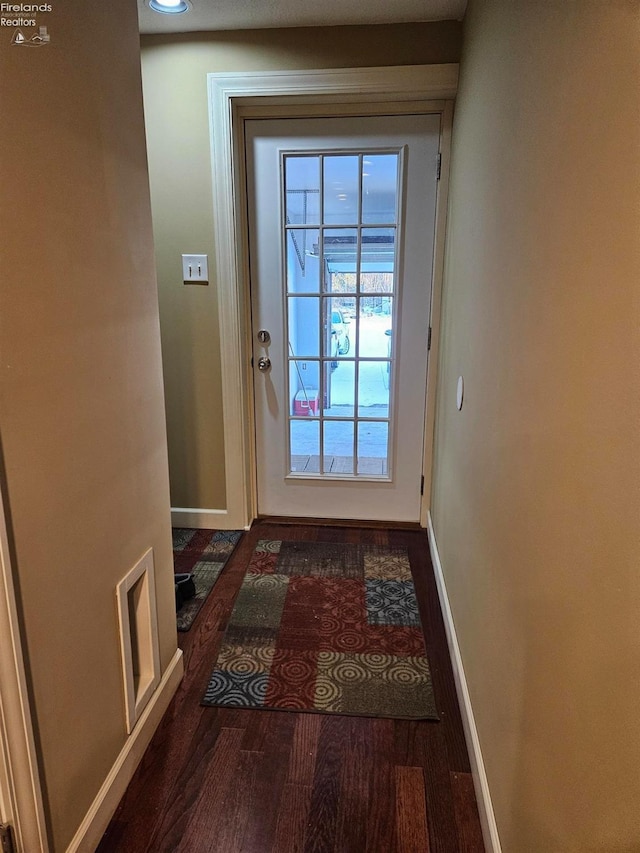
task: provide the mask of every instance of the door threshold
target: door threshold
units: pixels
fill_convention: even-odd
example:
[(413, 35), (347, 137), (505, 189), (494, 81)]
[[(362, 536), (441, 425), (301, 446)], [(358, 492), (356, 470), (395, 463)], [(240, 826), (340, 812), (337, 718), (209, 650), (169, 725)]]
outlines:
[(252, 522), (252, 527), (264, 524), (275, 524), (287, 526), (295, 526), (299, 525), (310, 526), (362, 528), (369, 529), (384, 529), (423, 530), (419, 522), (386, 521), (326, 518), (316, 518), (281, 516), (260, 516)]

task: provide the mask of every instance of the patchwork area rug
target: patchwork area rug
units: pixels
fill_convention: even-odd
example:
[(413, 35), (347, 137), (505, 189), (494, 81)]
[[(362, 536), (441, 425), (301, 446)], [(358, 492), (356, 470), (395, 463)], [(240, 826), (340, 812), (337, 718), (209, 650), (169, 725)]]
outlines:
[(173, 528), (173, 543), (174, 573), (193, 573), (196, 591), (195, 597), (187, 600), (177, 612), (177, 626), (179, 631), (188, 631), (240, 538), (243, 531), (222, 531), (199, 529)]
[(257, 544), (238, 595), (202, 704), (412, 719), (438, 719), (407, 550), (365, 545), (263, 540)]

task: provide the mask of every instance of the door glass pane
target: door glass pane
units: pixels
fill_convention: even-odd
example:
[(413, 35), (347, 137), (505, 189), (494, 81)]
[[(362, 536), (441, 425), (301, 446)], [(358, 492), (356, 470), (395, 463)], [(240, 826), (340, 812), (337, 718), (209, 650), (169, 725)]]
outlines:
[(320, 362), (312, 360), (290, 360), (289, 365), (289, 388), (290, 414), (297, 417), (317, 417), (319, 413), (320, 387), (319, 381), (320, 367)]
[(355, 398), (355, 361), (342, 360), (337, 362), (328, 361), (324, 362), (324, 386), (325, 392), (324, 415), (341, 418), (354, 416)]
[(330, 325), (330, 332), (325, 341), (325, 356), (338, 360), (349, 355), (352, 349), (352, 342), (351, 338), (354, 332), (352, 319), (347, 312), (342, 309), (342, 300), (338, 298), (325, 298), (327, 321)]
[(386, 295), (361, 297), (360, 301), (360, 310), (358, 322), (359, 342), (358, 356), (362, 358), (389, 358), (391, 354), (391, 339), (393, 324), (393, 299)]
[(360, 278), (360, 288), (363, 293), (367, 293), (392, 294), (394, 289), (394, 274), (391, 272), (362, 272)]
[(324, 473), (341, 474), (354, 474), (354, 460), (353, 456), (354, 446), (354, 421), (344, 421), (324, 421), (324, 455), (323, 459)]
[(320, 458), (320, 423), (316, 420), (300, 420), (290, 421), (290, 444), (291, 456), (290, 465), (291, 473), (307, 473), (320, 474), (320, 468), (319, 462)]
[(363, 184), (362, 199), (362, 223), (367, 224), (374, 224), (379, 223), (390, 224), (396, 221), (398, 171), (398, 154), (365, 154), (363, 160), (362, 180)]
[(324, 209), (324, 224), (350, 224), (358, 222), (359, 178), (359, 155), (348, 155), (346, 156), (324, 156), (324, 163), (323, 197)]
[(390, 361), (364, 361), (359, 363), (358, 376), (358, 413), (359, 417), (376, 418), (388, 418), (389, 412)]
[(357, 288), (358, 254), (358, 229), (324, 229), (323, 247), (325, 270), (325, 291), (355, 292)]
[[(362, 230), (361, 257), (361, 272), (372, 277), (362, 282), (362, 289), (366, 290), (365, 281), (371, 286), (379, 278), (384, 281), (384, 285), (387, 290), (393, 290), (393, 275), (395, 271), (395, 228), (367, 228)], [(387, 275), (382, 279), (383, 274)]]
[(379, 422), (359, 421), (358, 426), (357, 473), (362, 475), (377, 476), (383, 476), (388, 474), (388, 422)]
[(285, 156), (285, 192), (287, 224), (294, 225), (319, 224), (320, 220), (320, 156)]
[(319, 337), (320, 331), (320, 322), (319, 309), (320, 301), (318, 297), (288, 297), (288, 311), (289, 357), (320, 357)]
[(320, 276), (321, 260), (319, 256), (319, 233), (317, 229), (292, 229), (287, 231), (286, 244), (286, 265), (287, 289), (289, 293), (318, 293), (320, 289)]

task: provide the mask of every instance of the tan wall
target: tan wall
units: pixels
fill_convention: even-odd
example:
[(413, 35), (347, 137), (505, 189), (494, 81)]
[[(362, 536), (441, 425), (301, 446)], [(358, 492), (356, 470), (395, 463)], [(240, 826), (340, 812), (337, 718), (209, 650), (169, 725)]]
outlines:
[[(206, 74), (212, 72), (251, 71), (458, 62), (462, 27), (454, 21), (428, 24), (271, 30), (143, 37), (143, 77), (152, 202), (158, 274), (169, 445), (172, 507), (224, 508), (226, 502), (217, 302), (217, 284), (213, 278), (214, 255), (210, 152)], [(182, 285), (181, 253), (208, 253), (212, 280), (208, 287)]]
[(65, 0), (46, 18), (52, 43), (37, 49), (0, 44), (1, 153), (0, 422), (6, 491), (38, 740), (44, 772), (45, 795), (55, 851), (65, 850), (127, 739), (114, 587), (150, 545), (155, 551), (162, 668), (166, 667), (176, 647), (166, 445), (158, 317), (141, 94), (136, 7), (132, 0), (112, 0), (107, 4)]
[[(454, 137), (433, 506), (434, 521), (504, 853), (614, 853), (640, 850), (640, 534), (639, 254), (638, 215), (640, 209), (639, 12), (637, 0), (487, 0), (472, 3), (467, 17)], [(456, 379), (465, 375), (465, 403), (461, 413), (455, 407)]]

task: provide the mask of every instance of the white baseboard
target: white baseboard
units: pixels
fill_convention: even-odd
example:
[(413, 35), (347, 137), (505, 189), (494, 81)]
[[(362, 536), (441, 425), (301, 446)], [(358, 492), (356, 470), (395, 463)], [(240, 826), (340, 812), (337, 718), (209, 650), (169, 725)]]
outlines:
[(230, 513), (225, 509), (183, 508), (172, 508), (171, 512), (172, 526), (177, 527), (204, 529), (233, 529), (229, 524), (228, 518)]
[(429, 546), (445, 625), (455, 681), (467, 746), (469, 753), (474, 785), (485, 846), (488, 853), (501, 853), (501, 847), (487, 778), (465, 674), (442, 567), (430, 511), (427, 517)]
[(65, 853), (93, 853), (98, 845), (145, 751), (183, 676), (182, 650), (178, 649), (173, 657), (158, 686), (142, 713), (86, 815)]

